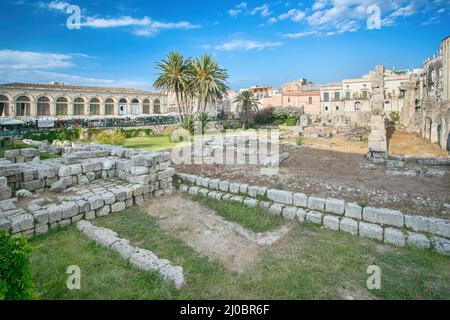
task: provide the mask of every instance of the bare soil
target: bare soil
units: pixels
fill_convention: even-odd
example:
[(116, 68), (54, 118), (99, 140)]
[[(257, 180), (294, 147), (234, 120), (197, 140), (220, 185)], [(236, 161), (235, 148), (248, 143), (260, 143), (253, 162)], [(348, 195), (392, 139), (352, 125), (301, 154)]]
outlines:
[(287, 224), (276, 230), (259, 234), (247, 230), (240, 225), (226, 220), (204, 205), (177, 194), (170, 197), (157, 198), (150, 201), (144, 209), (151, 216), (156, 218), (161, 228), (174, 234), (199, 253), (204, 255), (213, 260), (218, 260), (232, 271), (242, 272), (259, 261), (261, 252), (287, 235), (293, 224)]
[[(450, 218), (450, 167), (434, 167), (440, 170), (446, 170), (444, 177), (427, 177), (420, 175), (413, 177), (400, 176), (396, 177), (386, 175), (386, 166), (380, 166), (374, 171), (361, 169), (359, 165), (365, 161), (365, 152), (355, 150), (363, 150), (360, 142), (356, 142), (353, 147), (353, 152), (343, 152), (346, 148), (318, 148), (307, 146), (297, 146), (290, 144), (281, 144), (280, 153), (289, 152), (289, 158), (281, 163), (278, 175), (268, 176), (261, 175), (261, 167), (254, 165), (182, 165), (176, 166), (177, 172), (193, 174), (211, 178), (217, 178), (256, 185), (293, 191), (321, 197), (330, 197), (343, 199), (347, 201), (354, 201), (360, 204), (399, 209), (406, 213)], [(412, 166), (404, 169), (414, 169), (414, 165), (407, 165)]]

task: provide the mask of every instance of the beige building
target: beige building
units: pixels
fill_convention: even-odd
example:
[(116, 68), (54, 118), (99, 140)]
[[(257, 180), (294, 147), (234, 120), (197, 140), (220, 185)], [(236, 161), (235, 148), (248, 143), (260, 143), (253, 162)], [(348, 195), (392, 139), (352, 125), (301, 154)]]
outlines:
[(149, 91), (134, 89), (103, 87), (73, 86), (55, 82), (51, 84), (37, 84), (15, 83), (0, 85), (0, 118), (33, 119), (47, 117), (60, 119), (74, 117), (102, 117), (135, 116), (167, 113), (167, 96)]

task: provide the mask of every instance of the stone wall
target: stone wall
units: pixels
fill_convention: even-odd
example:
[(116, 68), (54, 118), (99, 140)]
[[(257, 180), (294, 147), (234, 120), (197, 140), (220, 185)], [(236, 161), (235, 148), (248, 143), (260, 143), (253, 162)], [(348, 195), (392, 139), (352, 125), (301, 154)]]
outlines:
[(450, 221), (428, 217), (407, 215), (400, 211), (383, 208), (364, 207), (356, 203), (349, 203), (339, 199), (326, 199), (288, 191), (271, 189), (226, 181), (178, 173), (177, 177), (181, 180), (179, 190), (194, 195), (201, 195), (220, 200), (229, 200), (238, 202), (251, 207), (260, 206), (266, 208), (272, 213), (289, 219), (318, 224), (333, 230), (346, 232), (356, 236), (366, 237), (401, 247), (406, 245), (422, 249), (433, 249), (442, 254), (450, 255)]
[[(141, 205), (153, 196), (159, 196), (172, 191), (172, 177), (175, 173), (174, 169), (169, 167), (169, 153), (141, 151), (102, 145), (74, 145), (64, 149), (64, 156), (60, 159), (54, 159), (32, 163), (9, 164), (4, 160), (0, 170), (0, 228), (14, 235), (23, 235), (29, 237), (47, 232), (49, 228), (68, 225), (84, 218), (89, 220), (115, 212), (121, 211), (134, 205)], [(25, 195), (36, 200), (26, 201), (12, 198), (11, 188), (18, 190), (16, 194)], [(46, 196), (39, 196), (45, 192)]]

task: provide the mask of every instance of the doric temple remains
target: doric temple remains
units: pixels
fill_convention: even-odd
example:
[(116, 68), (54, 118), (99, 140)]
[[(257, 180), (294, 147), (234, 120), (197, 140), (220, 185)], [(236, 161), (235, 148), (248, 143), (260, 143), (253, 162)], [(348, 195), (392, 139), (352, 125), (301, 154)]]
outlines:
[(442, 41), (439, 52), (431, 58), (426, 59), (421, 69), (416, 73), (412, 74), (410, 80), (402, 84), (401, 89), (405, 97), (404, 101), (403, 110), (401, 114), (401, 123), (410, 131), (416, 132), (433, 143), (438, 143), (443, 150), (450, 150), (450, 104), (449, 100), (450, 84), (450, 36)]

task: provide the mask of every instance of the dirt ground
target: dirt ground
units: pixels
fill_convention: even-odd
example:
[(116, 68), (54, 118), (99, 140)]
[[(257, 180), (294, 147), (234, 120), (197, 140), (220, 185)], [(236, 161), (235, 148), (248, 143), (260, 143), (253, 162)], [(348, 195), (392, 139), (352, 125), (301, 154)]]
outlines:
[[(450, 218), (450, 167), (434, 167), (447, 172), (443, 177), (427, 177), (420, 175), (413, 177), (400, 176), (400, 177), (386, 176), (386, 166), (380, 166), (374, 171), (361, 169), (359, 165), (365, 161), (364, 157), (367, 149), (362, 147), (362, 142), (347, 142), (353, 145), (352, 152), (343, 152), (349, 150), (348, 146), (334, 144), (327, 148), (326, 143), (330, 144), (329, 140), (325, 140), (321, 148), (316, 141), (302, 146), (298, 146), (291, 144), (281, 144), (280, 153), (289, 152), (289, 158), (281, 163), (278, 175), (268, 176), (261, 175), (261, 167), (253, 165), (183, 165), (176, 166), (176, 171), (213, 178), (217, 178), (256, 185), (288, 190), (323, 197), (332, 197), (360, 203), (360, 204), (399, 209), (406, 213)], [(414, 169), (415, 165), (408, 165), (408, 169)]]
[(153, 199), (146, 207), (145, 209), (149, 215), (156, 218), (161, 228), (179, 236), (182, 240), (196, 251), (212, 259), (216, 259), (223, 263), (226, 267), (233, 271), (242, 272), (252, 265), (259, 261), (260, 254), (263, 249), (275, 243), (286, 236), (292, 227), (292, 223), (271, 232), (256, 234), (244, 228), (240, 225), (226, 220), (204, 205), (177, 194), (170, 197)]

